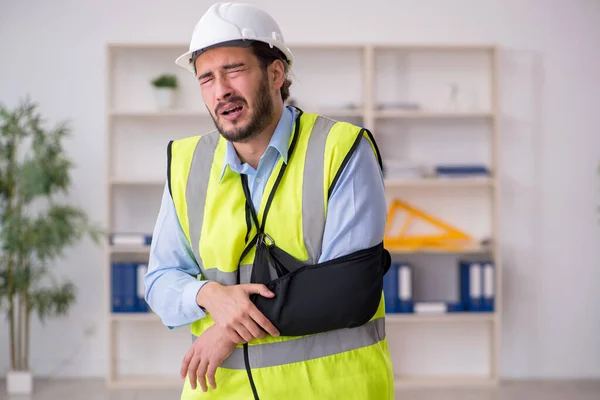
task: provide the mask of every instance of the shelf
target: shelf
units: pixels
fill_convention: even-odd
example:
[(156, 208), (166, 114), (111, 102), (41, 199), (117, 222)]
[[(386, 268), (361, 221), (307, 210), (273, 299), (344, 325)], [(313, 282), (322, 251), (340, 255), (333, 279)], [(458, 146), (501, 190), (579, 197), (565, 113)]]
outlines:
[(160, 50), (169, 49), (180, 50), (183, 48), (186, 52), (189, 45), (189, 43), (181, 42), (127, 42), (111, 41), (106, 45), (110, 48), (116, 49), (133, 50)]
[[(447, 322), (494, 322), (496, 314), (492, 313), (456, 312), (458, 313), (436, 314), (411, 314), (389, 313), (385, 315), (386, 323), (424, 323)], [(110, 313), (110, 319), (117, 321), (159, 322), (160, 320), (158, 316), (151, 311), (146, 313)]]
[[(364, 112), (362, 108), (315, 108), (318, 114), (335, 119), (335, 117), (364, 117)], [(312, 112), (310, 107), (303, 111)]]
[(468, 376), (462, 377), (437, 377), (433, 376), (429, 377), (405, 377), (395, 376), (395, 385), (396, 389), (405, 389), (422, 388), (441, 387), (439, 388), (448, 387), (480, 387), (493, 386), (497, 384), (497, 380), (487, 377), (480, 377), (476, 376), (472, 377)]
[[(493, 178), (485, 177), (461, 178), (438, 178), (406, 179), (390, 177), (385, 179), (385, 188), (392, 189), (396, 188), (425, 187), (453, 188), (470, 187), (489, 187), (494, 186), (494, 182)], [(110, 184), (116, 186), (157, 186), (165, 184), (164, 180), (151, 178), (114, 178), (110, 180)]]
[(422, 187), (456, 188), (469, 187), (490, 187), (494, 185), (493, 179), (488, 177), (456, 178), (439, 178), (405, 179), (389, 177), (385, 179), (385, 186), (389, 189), (399, 188)]
[[(485, 313), (457, 312), (459, 313), (435, 314), (411, 314), (389, 313), (385, 315), (386, 323), (425, 323), (448, 322), (494, 322), (495, 318), (494, 313)], [(152, 312), (146, 313), (110, 313), (110, 319), (117, 321), (154, 322), (159, 322), (160, 320), (158, 316)]]
[(373, 46), (376, 50), (383, 51), (395, 50), (414, 51), (428, 51), (451, 52), (455, 52), (470, 51), (468, 52), (494, 51), (497, 46), (490, 44), (479, 44), (475, 43), (471, 44), (451, 43), (404, 43), (406, 44), (399, 43), (397, 44), (391, 43), (389, 44), (378, 44)]
[(495, 317), (494, 313), (456, 312), (458, 313), (436, 314), (412, 314), (390, 313), (385, 315), (386, 323), (425, 323), (448, 322), (495, 322)]
[(108, 380), (107, 386), (113, 389), (145, 389), (149, 388), (160, 389), (164, 388), (169, 389), (181, 388), (183, 385), (183, 381), (176, 378), (155, 377), (147, 376), (142, 377), (119, 377), (118, 379)]
[[(409, 179), (395, 178), (391, 177), (385, 179), (385, 185), (388, 189), (411, 187), (438, 187), (442, 188), (451, 187), (485, 187), (494, 185), (494, 180), (488, 177), (478, 178), (435, 178)], [(114, 178), (110, 180), (110, 184), (117, 186), (156, 186), (165, 184), (164, 180), (149, 178)]]
[(390, 253), (391, 255), (412, 254), (453, 254), (457, 255), (464, 254), (488, 254), (492, 252), (492, 248), (480, 246), (475, 246), (471, 248), (462, 249), (458, 250), (452, 250), (431, 248), (417, 249), (413, 250), (411, 249), (396, 249), (390, 246), (391, 247), (386, 246), (386, 248)]
[[(483, 118), (492, 118), (494, 114), (487, 112), (457, 112), (429, 111), (395, 110), (391, 109), (389, 110), (378, 110), (374, 111), (375, 118), (438, 119), (442, 119)], [(112, 117), (133, 118), (150, 118), (173, 117), (181, 117), (210, 118), (210, 114), (205, 110), (200, 111), (196, 110), (187, 110), (174, 109), (170, 110), (114, 110), (109, 113)], [(347, 117), (362, 117), (364, 113), (363, 109), (341, 108), (337, 109), (333, 108), (317, 108), (318, 113), (326, 116)], [(308, 107), (305, 111), (309, 112), (313, 108)]]
[(386, 110), (378, 110), (374, 112), (375, 118), (406, 119), (470, 119), (493, 118), (494, 114), (490, 112), (461, 112), (429, 111), (411, 110), (391, 109)]
[[(292, 49), (324, 50), (339, 49), (361, 50), (367, 47), (382, 50), (430, 51), (450, 51), (454, 52), (469, 51), (492, 51), (496, 49), (496, 45), (490, 44), (470, 43), (466, 44), (460, 43), (400, 43), (372, 44), (366, 45), (359, 43), (339, 43), (337, 42), (325, 43), (299, 42), (288, 42), (288, 46)], [(189, 43), (184, 41), (182, 42), (127, 42), (111, 41), (108, 45), (112, 48), (118, 49), (137, 50), (141, 49), (145, 50), (164, 49), (187, 50)]]
[(120, 186), (150, 186), (165, 185), (165, 181), (160, 179), (148, 178), (113, 178), (109, 180), (111, 185)]
[(124, 313), (111, 313), (109, 319), (116, 321), (124, 321), (145, 322), (160, 322), (160, 318), (153, 312), (136, 313), (134, 312), (128, 313), (122, 312)]
[[(473, 246), (475, 247), (457, 250), (451, 250), (431, 248), (417, 249), (413, 250), (409, 249), (396, 249), (392, 247), (385, 247), (392, 255), (397, 254), (479, 254), (492, 252), (490, 248), (482, 246)], [(149, 254), (150, 246), (143, 246), (139, 247), (135, 246), (127, 247), (124, 246), (120, 247), (110, 247), (110, 254)]]
[(112, 110), (109, 114), (114, 117), (141, 118), (150, 118), (173, 117), (183, 117), (206, 118), (210, 118), (210, 114), (205, 110), (200, 110), (170, 109), (172, 110)]
[(150, 250), (150, 246), (133, 246), (129, 247), (123, 246), (111, 246), (110, 249), (110, 253), (113, 254), (142, 254), (146, 255), (149, 254)]

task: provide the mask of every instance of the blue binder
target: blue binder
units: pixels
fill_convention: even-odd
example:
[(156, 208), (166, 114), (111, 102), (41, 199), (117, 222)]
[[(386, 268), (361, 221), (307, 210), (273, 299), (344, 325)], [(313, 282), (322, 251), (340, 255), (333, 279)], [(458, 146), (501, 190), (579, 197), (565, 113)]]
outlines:
[(385, 302), (385, 309), (386, 313), (395, 313), (398, 307), (398, 264), (392, 263), (388, 271), (384, 276), (383, 281), (383, 287)]
[(124, 303), (124, 312), (135, 312), (137, 303), (136, 286), (136, 271), (135, 264), (131, 262), (125, 263), (124, 270), (123, 283), (124, 293), (123, 291)]
[(461, 312), (465, 311), (462, 302), (446, 302), (447, 312), (451, 313), (456, 312)]
[(481, 262), (463, 261), (459, 263), (460, 267), (460, 285), (461, 301), (465, 311), (478, 312), (486, 311), (483, 302), (483, 270)]
[(412, 313), (414, 310), (413, 287), (412, 274), (412, 270), (411, 266), (407, 263), (398, 263), (398, 295), (397, 312), (402, 313)]
[(383, 278), (383, 292), (385, 299), (385, 311), (388, 313), (413, 313), (412, 281), (410, 265), (405, 263), (392, 263), (388, 271)]
[(138, 307), (136, 284), (137, 264), (130, 262), (116, 262), (112, 264), (112, 305), (113, 312), (136, 312)]
[(145, 263), (139, 263), (135, 265), (136, 269), (136, 312), (149, 312), (149, 307), (145, 299), (145, 291), (144, 276), (148, 269), (148, 265)]
[(489, 312), (494, 312), (495, 296), (495, 272), (494, 263), (490, 261), (483, 264), (483, 286), (482, 307), (484, 311)]
[(112, 312), (121, 312), (124, 310), (123, 295), (123, 285), (122, 287), (123, 278), (122, 280), (123, 270), (122, 263), (112, 263), (111, 268), (111, 296)]

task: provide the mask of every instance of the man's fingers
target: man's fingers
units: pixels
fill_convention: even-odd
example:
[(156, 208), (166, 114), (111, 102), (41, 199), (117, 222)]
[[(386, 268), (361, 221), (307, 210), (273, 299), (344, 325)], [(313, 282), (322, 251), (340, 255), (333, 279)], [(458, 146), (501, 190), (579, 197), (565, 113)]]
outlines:
[(198, 366), (200, 362), (200, 357), (198, 356), (194, 356), (191, 361), (188, 370), (188, 375), (190, 382), (190, 384), (192, 389), (196, 389), (197, 379), (197, 374)]
[[(249, 342), (253, 340), (254, 338), (243, 323), (240, 323), (236, 325), (235, 329), (238, 334), (244, 341), (245, 342)], [(242, 343), (237, 343), (240, 344)]]
[(275, 296), (274, 293), (269, 290), (265, 285), (261, 284), (241, 284), (243, 285), (239, 285), (249, 294), (258, 294), (264, 297), (266, 297), (271, 298)]
[(251, 313), (250, 315), (254, 321), (260, 325), (263, 329), (271, 335), (274, 336), (279, 336), (279, 332), (275, 327), (258, 309), (254, 309)]
[(192, 346), (188, 351), (184, 357), (182, 361), (182, 365), (180, 371), (180, 375), (181, 379), (184, 379), (187, 373), (189, 364), (191, 360), (194, 353), (194, 349)]
[(227, 328), (225, 331), (227, 335), (231, 341), (237, 344), (241, 344), (245, 343), (243, 339), (244, 338), (241, 338), (237, 332), (237, 331), (232, 328)]
[(212, 389), (216, 389), (216, 382), (215, 378), (216, 370), (219, 364), (213, 361), (209, 363), (207, 371), (207, 375), (208, 381)]
[(199, 365), (199, 367), (197, 371), (197, 377), (203, 392), (206, 392), (207, 390), (206, 377), (206, 373), (208, 365), (208, 361), (206, 359), (202, 359)]
[(262, 338), (266, 337), (266, 333), (260, 328), (252, 318), (248, 318), (244, 323), (245, 328), (247, 329), (252, 336), (252, 339), (257, 338)]

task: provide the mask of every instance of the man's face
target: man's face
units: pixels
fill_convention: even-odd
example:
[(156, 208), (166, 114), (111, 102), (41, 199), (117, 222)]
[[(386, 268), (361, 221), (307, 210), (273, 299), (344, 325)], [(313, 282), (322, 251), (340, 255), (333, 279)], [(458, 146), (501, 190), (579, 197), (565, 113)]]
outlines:
[(273, 101), (271, 95), (271, 86), (267, 73), (263, 71), (258, 60), (250, 48), (223, 47), (209, 50), (201, 55), (196, 59), (197, 76), (205, 103), (218, 129), (225, 139), (235, 142), (242, 142), (250, 140), (262, 131), (271, 123), (273, 116)]

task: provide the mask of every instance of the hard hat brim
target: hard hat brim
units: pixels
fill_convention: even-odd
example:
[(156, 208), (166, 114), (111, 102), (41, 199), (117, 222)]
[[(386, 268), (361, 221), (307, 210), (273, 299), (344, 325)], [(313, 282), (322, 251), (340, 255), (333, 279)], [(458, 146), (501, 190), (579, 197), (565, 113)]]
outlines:
[(273, 47), (278, 48), (285, 55), (290, 68), (293, 63), (293, 55), (290, 49), (273, 40), (263, 39), (241, 39), (239, 40), (233, 40), (215, 44), (199, 49), (191, 49), (183, 54), (176, 58), (175, 63), (181, 67), (186, 69), (193, 74), (195, 73), (195, 68), (192, 62), (191, 58), (194, 53), (198, 51), (202, 53), (211, 49), (222, 47), (249, 47), (253, 42), (258, 41), (268, 44)]

